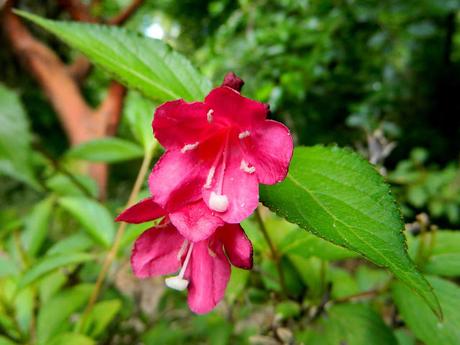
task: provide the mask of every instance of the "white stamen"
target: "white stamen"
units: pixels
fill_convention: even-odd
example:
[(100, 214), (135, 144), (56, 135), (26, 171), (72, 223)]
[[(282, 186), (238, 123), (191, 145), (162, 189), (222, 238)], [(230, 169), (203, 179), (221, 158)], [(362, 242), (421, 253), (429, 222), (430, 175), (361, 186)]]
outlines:
[(240, 169), (247, 173), (251, 174), (255, 172), (255, 170), (256, 170), (254, 166), (250, 167), (248, 163), (244, 159), (241, 161), (240, 168)]
[(196, 142), (192, 144), (187, 144), (182, 147), (181, 152), (184, 153), (191, 150), (195, 149), (197, 146), (198, 148), (199, 142)]
[(177, 260), (180, 261), (185, 252), (186, 249), (188, 244), (188, 240), (185, 240), (182, 245), (177, 255)]
[(213, 191), (211, 194), (209, 201), (209, 207), (213, 210), (219, 212), (225, 212), (228, 208), (228, 199), (226, 195), (219, 195), (217, 194)]
[(251, 135), (249, 134), (251, 134), (249, 130), (246, 130), (246, 131), (239, 133), (238, 137), (239, 139), (243, 139), (249, 136)]
[(210, 124), (213, 120), (213, 116), (212, 115), (214, 111), (215, 110), (211, 109), (207, 112), (207, 120)]
[(188, 287), (189, 281), (178, 276), (172, 276), (174, 277), (169, 277), (165, 279), (165, 282), (166, 286), (175, 290), (182, 291), (186, 289)]
[(204, 188), (208, 188), (207, 189), (211, 187), (212, 182), (215, 172), (215, 166), (213, 166), (209, 171)]
[[(192, 250), (193, 248), (193, 243), (191, 243), (188, 249), (188, 251), (182, 267), (178, 275), (176, 276), (166, 278), (165, 281), (166, 286), (179, 291), (185, 290), (188, 286), (189, 282), (188, 280), (183, 278), (190, 259)], [(184, 243), (189, 241), (186, 240)], [(183, 249), (181, 248), (180, 252)]]

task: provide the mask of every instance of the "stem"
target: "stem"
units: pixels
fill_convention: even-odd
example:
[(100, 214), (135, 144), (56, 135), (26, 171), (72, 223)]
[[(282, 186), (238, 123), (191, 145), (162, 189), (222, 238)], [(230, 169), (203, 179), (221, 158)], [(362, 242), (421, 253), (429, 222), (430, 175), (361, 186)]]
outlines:
[(275, 262), (276, 268), (279, 276), (280, 284), (282, 290), (282, 294), (285, 294), (287, 290), (286, 289), (284, 274), (281, 264), (281, 258), (279, 254), (270, 237), (266, 228), (260, 212), (260, 208), (258, 207), (255, 212), (255, 217), (258, 223), (260, 229), (270, 249), (272, 257)]
[[(87, 305), (84, 311), (79, 327), (77, 327), (77, 331), (82, 331), (95, 304), (99, 295), (108, 271), (112, 263), (116, 256), (121, 243), (121, 240), (126, 229), (127, 223), (123, 222), (119, 224), (113, 244), (104, 261), (98, 276), (93, 290)], [(134, 184), (126, 205), (126, 208), (130, 207), (135, 202), (149, 168), (156, 146), (155, 144), (150, 150), (147, 150), (144, 156), (143, 161)]]

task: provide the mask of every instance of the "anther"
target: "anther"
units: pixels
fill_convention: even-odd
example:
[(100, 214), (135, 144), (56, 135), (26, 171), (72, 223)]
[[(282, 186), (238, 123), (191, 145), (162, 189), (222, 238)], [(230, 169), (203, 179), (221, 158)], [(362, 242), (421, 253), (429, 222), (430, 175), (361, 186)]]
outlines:
[[(181, 269), (178, 275), (177, 276), (169, 277), (165, 279), (165, 284), (166, 286), (179, 291), (185, 290), (188, 286), (189, 282), (187, 279), (184, 279), (185, 272), (189, 262), (191, 255), (193, 247), (193, 243), (191, 243), (188, 249), (188, 251), (185, 259)], [(184, 243), (188, 243), (187, 239)], [(182, 247), (179, 252), (179, 253), (182, 251)]]
[(243, 139), (249, 136), (251, 135), (249, 134), (251, 134), (249, 130), (245, 130), (247, 131), (242, 131), (244, 132), (239, 133), (238, 137), (239, 139)]
[(213, 191), (210, 196), (209, 203), (209, 207), (213, 210), (219, 212), (225, 212), (228, 208), (228, 199), (226, 195), (221, 195), (217, 194)]
[(210, 124), (212, 122), (213, 118), (212, 113), (213, 115), (214, 110), (212, 109), (210, 109), (207, 113), (207, 120)]
[(199, 143), (200, 142), (196, 142), (192, 144), (187, 144), (182, 147), (181, 152), (184, 153), (188, 151), (192, 150), (198, 147)]
[(251, 174), (255, 172), (255, 170), (256, 170), (254, 166), (249, 166), (248, 162), (247, 162), (243, 159), (242, 161), (241, 159), (240, 169), (247, 173)]

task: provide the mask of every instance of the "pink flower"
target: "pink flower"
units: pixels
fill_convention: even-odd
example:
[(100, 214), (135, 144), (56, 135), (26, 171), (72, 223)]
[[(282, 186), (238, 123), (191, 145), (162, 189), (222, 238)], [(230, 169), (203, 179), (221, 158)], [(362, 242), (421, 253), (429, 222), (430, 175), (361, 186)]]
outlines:
[[(155, 136), (167, 150), (154, 168), (148, 180), (153, 200), (171, 213), (170, 220), (184, 236), (193, 240), (202, 240), (211, 234), (217, 227), (225, 223), (238, 223), (250, 215), (257, 206), (259, 197), (258, 184), (274, 184), (283, 180), (287, 173), (293, 150), (293, 142), (288, 128), (279, 122), (265, 119), (269, 110), (267, 105), (244, 97), (239, 92), (243, 82), (233, 74), (228, 74), (222, 86), (212, 90), (203, 102), (188, 103), (182, 100), (166, 102), (156, 110), (153, 125)], [(196, 218), (197, 213), (209, 220), (199, 232), (183, 226), (187, 219)]]
[[(209, 312), (222, 300), (231, 272), (230, 264), (245, 269), (252, 269), (252, 246), (239, 224), (227, 224), (217, 229), (208, 239), (197, 242), (191, 242), (179, 233), (167, 216), (159, 225), (145, 231), (136, 241), (132, 251), (131, 262), (134, 273), (140, 278), (172, 274), (179, 271), (178, 275), (166, 279), (166, 285), (177, 290), (189, 289), (188, 303), (192, 311), (200, 314)], [(146, 199), (126, 210), (118, 216), (117, 220), (137, 223), (157, 218), (164, 215), (164, 211), (150, 199)]]

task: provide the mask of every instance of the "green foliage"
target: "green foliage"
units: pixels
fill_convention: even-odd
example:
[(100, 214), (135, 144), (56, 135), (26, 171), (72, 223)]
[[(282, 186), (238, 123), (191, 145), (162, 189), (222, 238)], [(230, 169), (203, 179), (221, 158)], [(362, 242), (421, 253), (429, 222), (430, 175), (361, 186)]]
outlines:
[(114, 163), (143, 157), (144, 152), (141, 147), (128, 141), (117, 138), (105, 138), (101, 139), (98, 139), (86, 142), (74, 147), (68, 151), (66, 155), (68, 158), (85, 160), (89, 161), (98, 162)]
[(422, 296), (431, 308), (439, 315), (441, 314), (438, 302), (429, 285), (410, 260), (406, 252), (405, 242), (402, 233), (403, 226), (400, 214), (386, 184), (372, 166), (357, 155), (342, 149), (317, 146), (312, 148), (296, 148), (288, 176), (285, 181), (277, 185), (261, 188), (261, 200), (274, 211), (288, 220), (302, 226), (316, 235), (357, 252), (379, 265), (389, 268), (395, 275)]
[(180, 98), (191, 101), (203, 98), (210, 89), (210, 83), (198, 73), (186, 59), (159, 40), (150, 39), (117, 27), (103, 26), (99, 25), (52, 21), (18, 10), (17, 13), (51, 32), (71, 46), (81, 51), (92, 61), (131, 87), (139, 90), (152, 99), (163, 101)]
[(94, 200), (83, 197), (64, 197), (59, 199), (59, 204), (79, 221), (83, 227), (94, 240), (105, 247), (109, 247), (113, 240), (115, 234), (115, 230), (113, 218), (104, 206)]
[(38, 188), (38, 183), (34, 176), (33, 167), (31, 163), (32, 152), (30, 147), (31, 141), (31, 135), (29, 131), (29, 123), (18, 96), (12, 91), (0, 84), (0, 173), (6, 174), (10, 177), (15, 178), (27, 183), (33, 187)]
[(365, 304), (345, 304), (332, 307), (328, 312), (328, 317), (320, 320), (316, 330), (307, 333), (303, 339), (306, 344), (319, 345), (333, 345), (342, 344), (365, 345), (369, 344), (394, 345), (398, 344), (396, 338), (391, 330), (383, 321), (378, 314)]
[(437, 345), (441, 344), (450, 345), (458, 344), (460, 341), (460, 288), (453, 283), (436, 277), (431, 277), (429, 280), (433, 287), (438, 297), (444, 313), (444, 318), (440, 321), (432, 314), (428, 312), (427, 308), (419, 296), (414, 295), (410, 289), (398, 283), (393, 286), (393, 296), (404, 320), (409, 326), (416, 336), (419, 339), (428, 345)]

